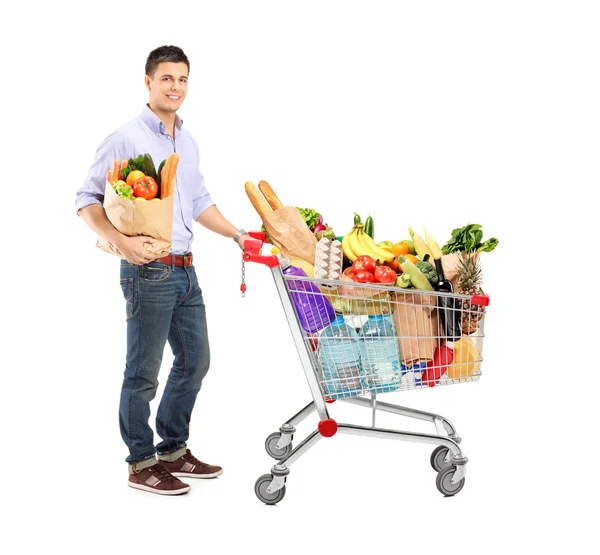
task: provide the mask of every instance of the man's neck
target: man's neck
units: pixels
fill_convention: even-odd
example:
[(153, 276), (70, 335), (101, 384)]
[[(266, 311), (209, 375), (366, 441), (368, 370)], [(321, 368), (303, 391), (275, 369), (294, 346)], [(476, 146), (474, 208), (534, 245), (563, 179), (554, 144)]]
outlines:
[(149, 105), (150, 108), (165, 125), (168, 133), (174, 138), (175, 136), (175, 130), (176, 112), (167, 112), (161, 111), (157, 109), (151, 105)]

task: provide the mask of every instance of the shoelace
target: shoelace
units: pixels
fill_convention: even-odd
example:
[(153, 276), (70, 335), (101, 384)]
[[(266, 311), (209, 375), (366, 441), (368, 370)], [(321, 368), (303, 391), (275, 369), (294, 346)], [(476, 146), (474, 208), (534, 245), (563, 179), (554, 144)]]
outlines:
[(157, 464), (149, 468), (149, 469), (158, 479), (164, 482), (176, 479), (171, 473), (160, 464)]
[(197, 466), (202, 466), (200, 467), (208, 466), (207, 464), (202, 462), (192, 455), (192, 453), (188, 450), (185, 456), (184, 455), (185, 460), (186, 460)]

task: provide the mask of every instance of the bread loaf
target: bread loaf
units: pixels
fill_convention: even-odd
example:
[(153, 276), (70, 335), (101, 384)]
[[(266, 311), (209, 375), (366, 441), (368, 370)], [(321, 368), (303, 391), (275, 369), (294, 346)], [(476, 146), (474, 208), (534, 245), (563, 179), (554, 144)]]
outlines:
[(258, 185), (258, 187), (266, 199), (271, 208), (275, 210), (282, 208), (284, 206), (276, 195), (268, 182), (261, 180)]
[(252, 204), (259, 215), (263, 220), (273, 211), (267, 202), (266, 202), (261, 193), (251, 181), (247, 181), (245, 185), (246, 192)]

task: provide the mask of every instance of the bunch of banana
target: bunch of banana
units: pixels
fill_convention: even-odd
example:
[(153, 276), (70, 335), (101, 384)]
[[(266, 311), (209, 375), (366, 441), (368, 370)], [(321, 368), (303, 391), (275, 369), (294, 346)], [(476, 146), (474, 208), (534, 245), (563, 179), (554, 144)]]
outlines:
[(364, 224), (356, 224), (350, 232), (343, 237), (342, 248), (345, 256), (353, 263), (360, 255), (367, 255), (374, 259), (378, 265), (387, 262), (393, 262), (395, 258), (394, 254), (378, 246), (372, 238), (364, 232)]

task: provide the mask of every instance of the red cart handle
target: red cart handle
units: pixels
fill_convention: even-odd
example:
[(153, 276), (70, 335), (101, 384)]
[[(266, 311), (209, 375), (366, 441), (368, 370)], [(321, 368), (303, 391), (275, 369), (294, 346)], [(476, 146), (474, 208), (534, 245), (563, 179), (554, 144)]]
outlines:
[(260, 240), (262, 243), (266, 242), (266, 233), (261, 231), (257, 232), (252, 231), (247, 234), (254, 239)]
[(279, 265), (279, 262), (276, 256), (272, 255), (264, 256), (266, 255), (261, 255), (261, 249), (264, 242), (266, 242), (266, 234), (263, 232), (249, 232), (248, 235), (254, 239), (244, 241), (244, 251), (242, 255), (243, 260), (247, 262), (254, 262), (266, 265), (271, 268)]

